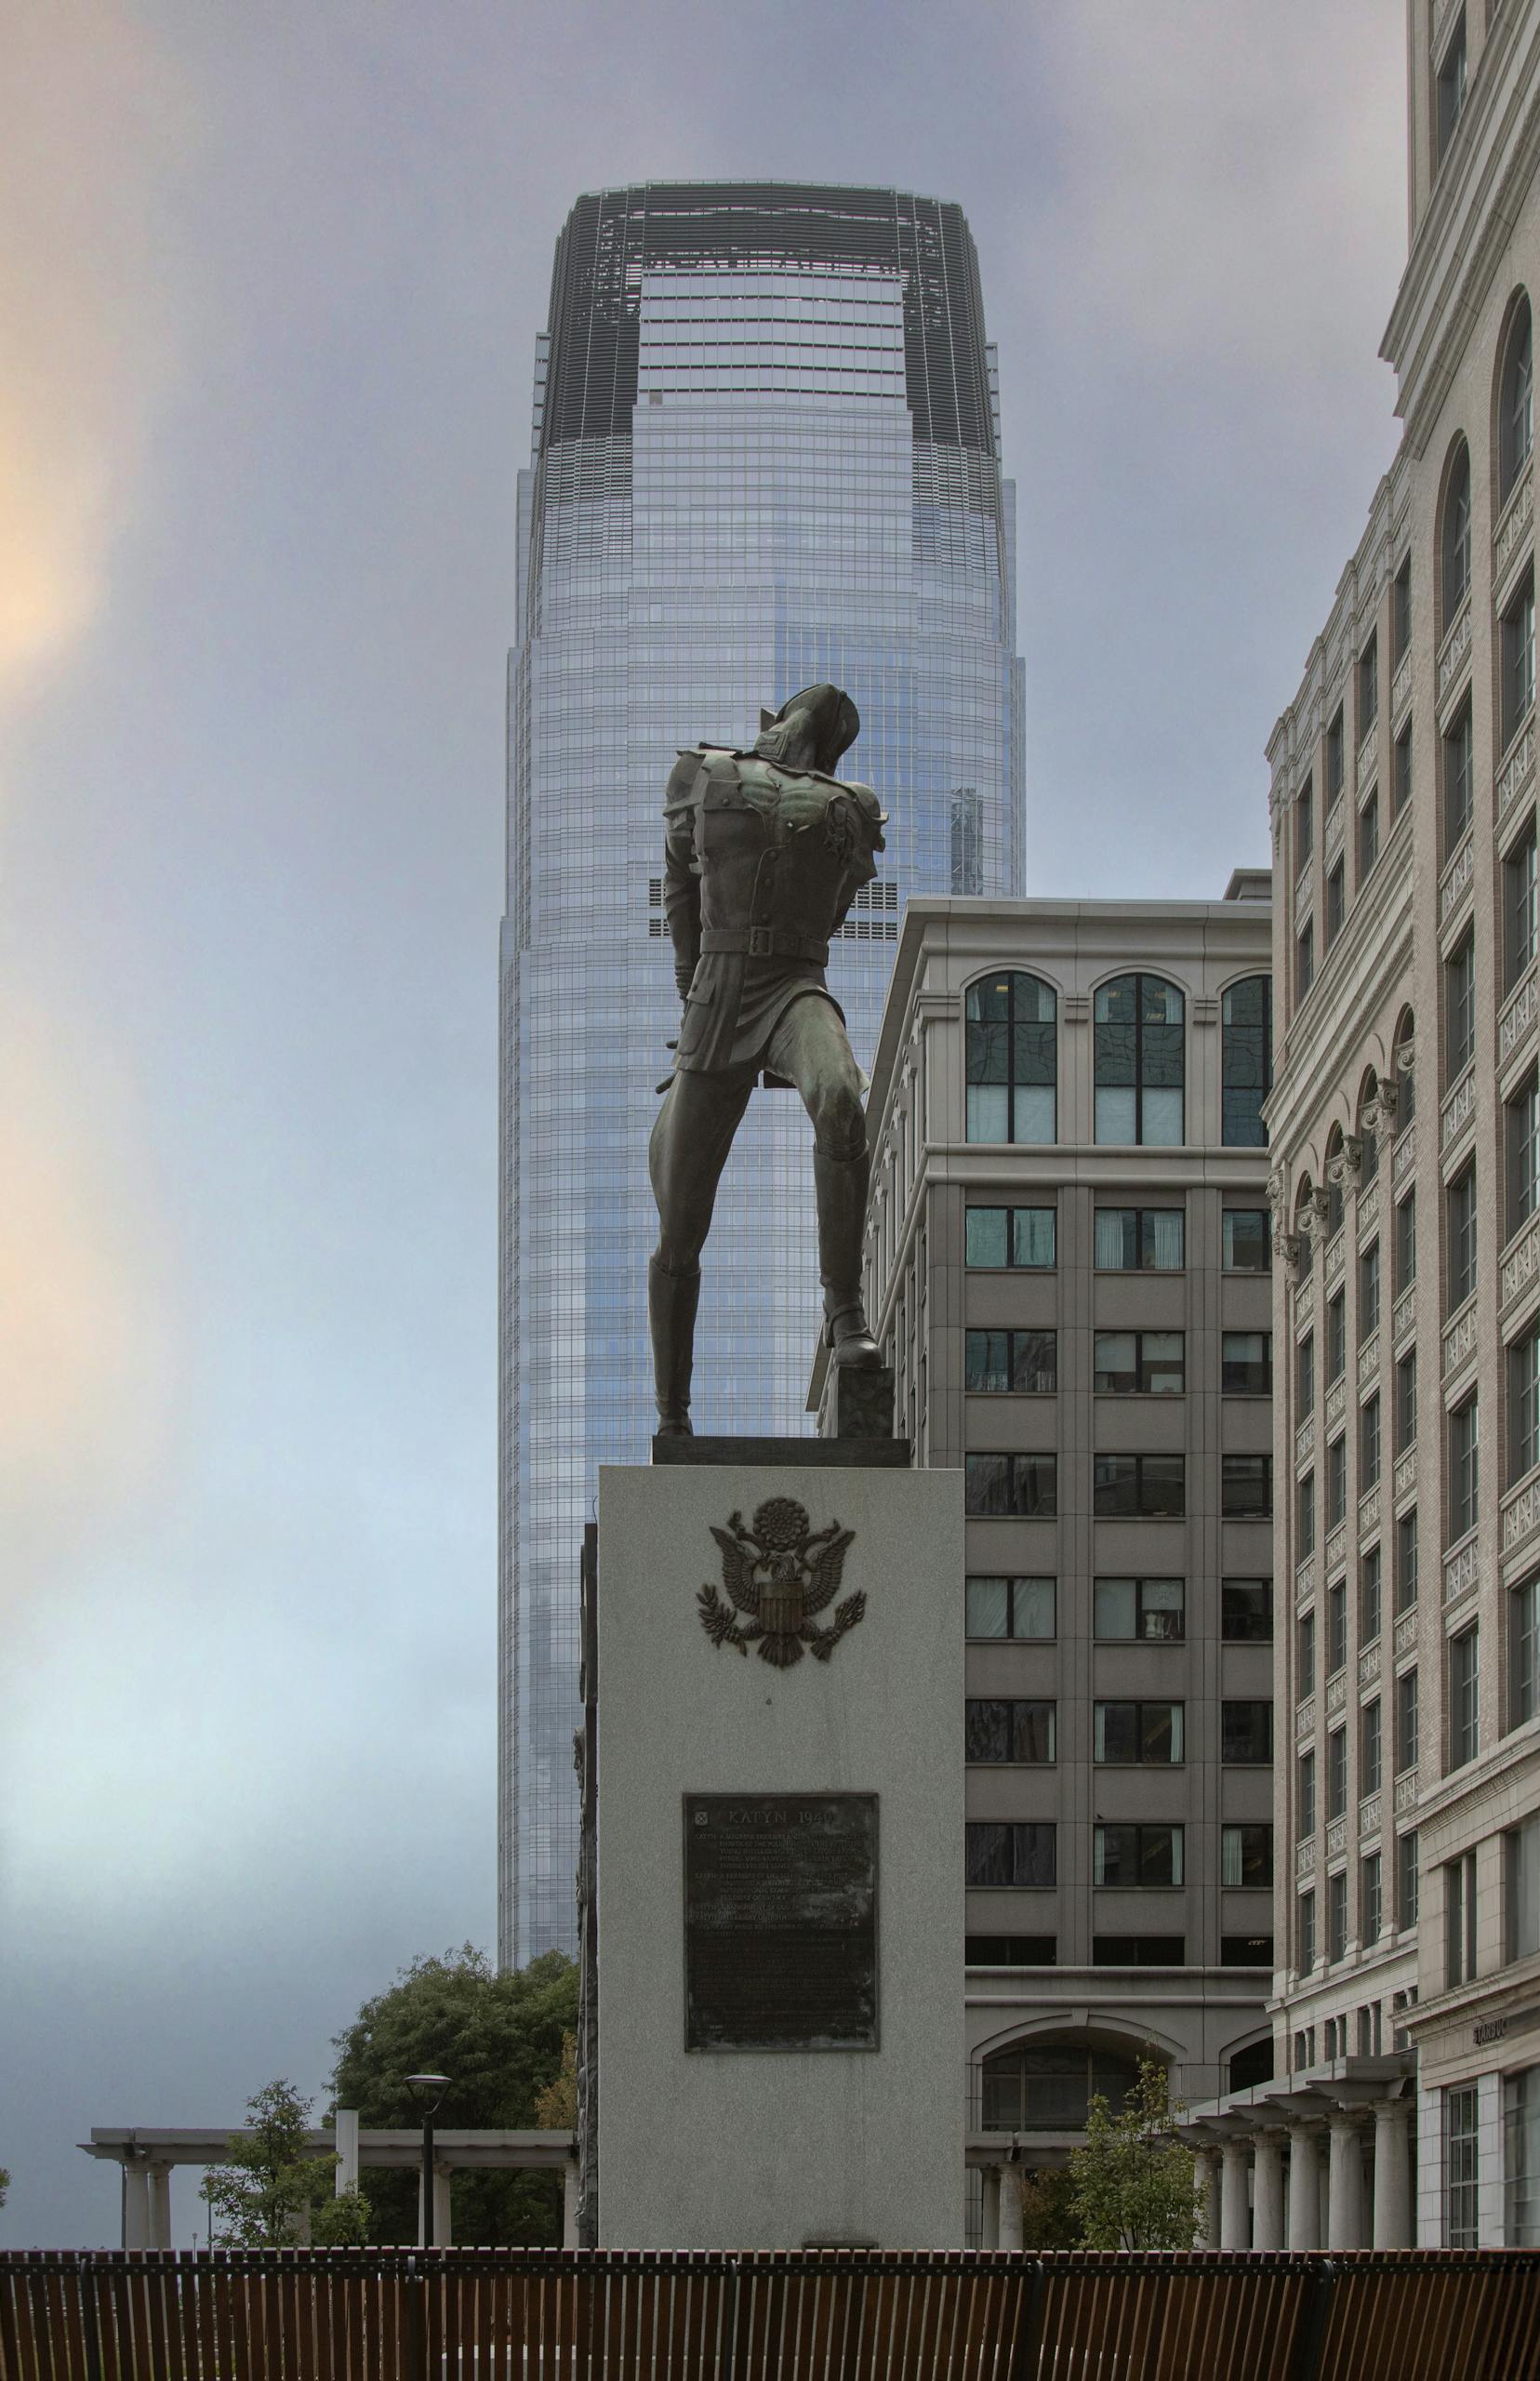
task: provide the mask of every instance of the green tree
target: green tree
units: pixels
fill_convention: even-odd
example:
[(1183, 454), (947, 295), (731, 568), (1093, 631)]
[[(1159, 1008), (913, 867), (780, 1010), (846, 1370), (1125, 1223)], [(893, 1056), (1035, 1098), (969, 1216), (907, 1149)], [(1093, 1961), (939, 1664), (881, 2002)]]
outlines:
[[(1028, 2251), (1064, 2250), (1085, 2246), (1074, 2201), (1074, 2181), (1068, 2167), (1019, 2171), (1019, 2187), (1022, 2203), (1022, 2243)], [(1013, 2188), (1014, 2168), (1008, 2171), (1003, 2188)]]
[(1195, 2155), (1175, 2135), (1166, 2069), (1157, 2058), (1140, 2060), (1137, 2080), (1116, 2116), (1102, 2095), (1094, 2095), (1089, 2104), (1085, 2144), (1070, 2153), (1071, 2203), (1085, 2246), (1092, 2249), (1158, 2250), (1190, 2249), (1196, 2242), (1199, 2222)]
[(230, 2137), (228, 2163), (209, 2169), (202, 2188), (223, 2243), (237, 2247), (292, 2245), (297, 2240), (361, 2240), (368, 2238), (368, 2202), (354, 2191), (339, 2200), (335, 2190), (336, 2157), (312, 2155), (306, 2140), (311, 2107), (285, 2079), (276, 2079), (247, 2100), (247, 2129)]
[[(440, 2072), (451, 2081), (434, 2122), (439, 2127), (533, 2128), (540, 2123), (537, 2097), (562, 2077), (564, 2037), (577, 2029), (578, 1967), (560, 1953), (548, 1953), (519, 1971), (496, 1972), (483, 1952), (467, 1943), (459, 1950), (413, 1961), (388, 1989), (364, 2003), (356, 2018), (333, 2042), (338, 2057), (331, 2081), (336, 2106), (357, 2109), (365, 2126), (416, 2127), (421, 2120), (403, 2080), (412, 2072)], [(478, 2245), (558, 2244), (561, 2238), (561, 2176), (551, 2173), (458, 2169), (451, 2186), (454, 2240)], [(375, 2169), (369, 2178), (377, 2240), (410, 2242), (417, 2233), (418, 2180), (410, 2171)]]
[(567, 2030), (563, 2033), (561, 2063), (557, 2076), (535, 2095), (536, 2123), (539, 2128), (572, 2132), (577, 2123), (578, 2101), (577, 2038), (575, 2031)]

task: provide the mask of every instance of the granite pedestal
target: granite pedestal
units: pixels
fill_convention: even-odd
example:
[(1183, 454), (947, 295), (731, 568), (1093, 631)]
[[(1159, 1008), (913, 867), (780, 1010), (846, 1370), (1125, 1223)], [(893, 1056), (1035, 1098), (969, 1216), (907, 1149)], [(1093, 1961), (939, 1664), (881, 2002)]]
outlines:
[(818, 2243), (954, 2249), (962, 2241), (966, 2077), (963, 2033), (962, 1493), (961, 1473), (897, 1469), (851, 1447), (846, 1463), (829, 1461), (830, 1442), (781, 1443), (776, 1461), (684, 1460), (601, 1469), (596, 1593), (592, 1924), (597, 1970), (597, 2239), (606, 2248), (793, 2248)]

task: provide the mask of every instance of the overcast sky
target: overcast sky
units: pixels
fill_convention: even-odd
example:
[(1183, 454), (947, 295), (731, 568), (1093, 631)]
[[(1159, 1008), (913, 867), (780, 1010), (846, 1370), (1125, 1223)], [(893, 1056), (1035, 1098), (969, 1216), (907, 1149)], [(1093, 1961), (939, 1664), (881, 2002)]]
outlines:
[[(1028, 675), (1028, 889), (1042, 894), (1217, 895), (1234, 864), (1268, 859), (1264, 742), (1295, 685), (1395, 437), (1392, 379), (1375, 354), (1404, 256), (1404, 37), (1399, 0), (1021, 0), (1012, 5), (713, 0), (6, 0), (0, 126), (0, 2161), (14, 2172), (5, 2245), (115, 2241), (117, 2178), (73, 2149), (92, 2123), (223, 2124), (276, 2072), (321, 2092), (333, 2033), (414, 1953), (494, 1936), (496, 948), (500, 903), (503, 671), (513, 615), (514, 491), (556, 232), (580, 190), (654, 176), (877, 180), (961, 201), (976, 233), (1020, 513), (1020, 634)], [(175, 2238), (191, 2242), (199, 2210), (189, 2177), (176, 2186)]]

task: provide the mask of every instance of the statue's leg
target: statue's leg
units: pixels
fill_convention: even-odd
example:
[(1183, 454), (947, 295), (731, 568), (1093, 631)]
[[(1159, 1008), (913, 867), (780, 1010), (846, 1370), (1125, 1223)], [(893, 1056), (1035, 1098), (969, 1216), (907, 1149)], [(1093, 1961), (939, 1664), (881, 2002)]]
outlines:
[(699, 1256), (708, 1233), (722, 1170), (750, 1094), (753, 1079), (689, 1072), (675, 1074), (654, 1124), (649, 1146), (649, 1171), (660, 1221), (659, 1242), (648, 1268), (649, 1313), (660, 1435), (691, 1435), (689, 1405), (695, 1322), (700, 1284)]
[(829, 1338), (836, 1364), (870, 1368), (880, 1364), (880, 1353), (866, 1322), (862, 1294), (861, 1259), (870, 1164), (859, 1073), (843, 1022), (830, 1001), (811, 993), (799, 998), (784, 1015), (770, 1045), (766, 1065), (797, 1086), (815, 1129), (814, 1166), (821, 1277)]

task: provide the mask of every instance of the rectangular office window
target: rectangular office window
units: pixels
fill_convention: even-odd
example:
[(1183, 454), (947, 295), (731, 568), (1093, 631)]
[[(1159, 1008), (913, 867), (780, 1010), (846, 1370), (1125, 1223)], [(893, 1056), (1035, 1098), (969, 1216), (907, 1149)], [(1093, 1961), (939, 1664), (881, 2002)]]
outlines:
[(1094, 1757), (1096, 1763), (1175, 1765), (1183, 1762), (1184, 1707), (1181, 1703), (1099, 1701), (1094, 1705)]
[(1475, 1293), (1476, 1282), (1478, 1219), (1476, 1173), (1472, 1164), (1448, 1187), (1447, 1197), (1449, 1256), (1448, 1311), (1453, 1312)]
[(1296, 1696), (1303, 1698), (1314, 1691), (1316, 1683), (1316, 1617), (1312, 1609), (1299, 1616), (1296, 1622)]
[(992, 1453), (965, 1455), (965, 1511), (975, 1517), (1006, 1516), (1039, 1519), (1056, 1516), (1056, 1457), (1051, 1454), (1015, 1454)]
[(1416, 1511), (1414, 1508), (1398, 1518), (1396, 1528), (1396, 1611), (1399, 1616), (1416, 1603), (1418, 1576), (1418, 1535)]
[(1095, 1634), (1098, 1640), (1157, 1643), (1179, 1643), (1185, 1638), (1185, 1582), (1178, 1578), (1097, 1577), (1094, 1590)]
[(1375, 1394), (1363, 1403), (1360, 1415), (1360, 1467), (1358, 1486), (1361, 1496), (1369, 1492), (1379, 1482), (1381, 1466), (1381, 1408), (1379, 1396)]
[(1414, 1667), (1397, 1676), (1396, 1683), (1396, 1765), (1398, 1776), (1416, 1767), (1418, 1761), (1419, 1718), (1418, 1670)]
[(1181, 1394), (1185, 1388), (1185, 1335), (1178, 1331), (1123, 1331), (1095, 1333), (1094, 1346), (1094, 1387), (1096, 1393)]
[(1186, 1937), (1166, 1935), (1113, 1935), (1097, 1934), (1093, 1936), (1093, 1966), (1178, 1967), (1186, 1963)]
[(1183, 1846), (1184, 1830), (1180, 1825), (1133, 1824), (1097, 1825), (1094, 1830), (1094, 1884), (1099, 1887), (1138, 1888), (1180, 1886), (1184, 1881)]
[(1445, 2127), (1445, 2246), (1454, 2249), (1473, 2249), (1479, 2246), (1479, 2212), (1478, 2090), (1473, 2084), (1447, 2090), (1443, 2097)]
[(1509, 1727), (1519, 1727), (1540, 1713), (1540, 1574), (1510, 1591), (1508, 1616), (1509, 1681)]
[(1533, 1071), (1505, 1106), (1504, 1122), (1506, 1151), (1507, 1233), (1510, 1238), (1534, 1214), (1540, 1188), (1540, 1089)]
[(1272, 1582), (1268, 1578), (1226, 1578), (1222, 1581), (1221, 1601), (1222, 1639), (1227, 1642), (1250, 1643), (1270, 1643), (1273, 1635)]
[(1299, 1894), (1297, 1907), (1298, 1972), (1308, 1974), (1315, 1965), (1317, 1954), (1316, 1922), (1316, 1904), (1313, 1890)]
[(1477, 1397), (1473, 1394), (1449, 1415), (1450, 1542), (1458, 1539), (1476, 1527), (1479, 1516), (1479, 1416)]
[(1379, 796), (1377, 786), (1359, 809), (1359, 874), (1361, 883), (1367, 878), (1376, 864), (1379, 848)]
[(1366, 1947), (1377, 1941), (1383, 1930), (1384, 1919), (1381, 1855), (1376, 1852), (1362, 1856), (1360, 1866), (1361, 1938)]
[(1454, 1988), (1475, 1979), (1477, 1972), (1477, 1862), (1473, 1850), (1443, 1865), (1445, 1923), (1446, 1987)]
[(1225, 1824), (1221, 1829), (1221, 1883), (1226, 1888), (1269, 1890), (1273, 1882), (1273, 1830), (1270, 1824), (1259, 1823)]
[(1398, 567), (1391, 585), (1391, 665), (1393, 670), (1399, 667), (1410, 649), (1412, 631), (1412, 564), (1409, 552)]
[(1297, 1810), (1297, 1835), (1300, 1840), (1308, 1839), (1315, 1833), (1317, 1818), (1316, 1806), (1316, 1756), (1312, 1749), (1299, 1754), (1296, 1766)]
[(1343, 1726), (1329, 1732), (1327, 1748), (1327, 1797), (1326, 1815), (1328, 1821), (1343, 1816), (1346, 1813), (1348, 1799), (1348, 1730)]
[(1056, 1882), (1056, 1830), (1054, 1823), (967, 1822), (966, 1827), (966, 1884), (972, 1888), (1012, 1887), (1050, 1888)]
[(1360, 1722), (1360, 1764), (1359, 1791), (1361, 1799), (1380, 1790), (1382, 1774), (1381, 1756), (1381, 1704), (1377, 1697), (1361, 1708)]
[(1443, 738), (1441, 746), (1445, 859), (1452, 856), (1470, 828), (1473, 805), (1473, 730), (1471, 707), (1468, 700)]
[(1295, 1353), (1295, 1424), (1302, 1422), (1313, 1414), (1315, 1403), (1315, 1335), (1310, 1331), (1298, 1342)]
[(1310, 1472), (1296, 1483), (1296, 1560), (1303, 1560), (1313, 1552), (1315, 1545), (1315, 1517), (1314, 1475)]
[(1221, 1711), (1221, 1762), (1232, 1765), (1270, 1765), (1273, 1757), (1272, 1704), (1270, 1699), (1223, 1700)]
[(1366, 1647), (1374, 1643), (1380, 1635), (1382, 1621), (1382, 1563), (1380, 1548), (1376, 1545), (1361, 1558), (1360, 1568), (1360, 1643)]
[(1056, 1962), (1056, 1937), (1050, 1935), (989, 1935), (968, 1934), (965, 1937), (965, 1964), (969, 1967), (1032, 1968), (1055, 1966)]
[(1185, 1212), (1180, 1209), (1144, 1209), (1097, 1208), (1095, 1217), (1095, 1264), (1097, 1270), (1181, 1270), (1185, 1262)]
[(1348, 1880), (1346, 1869), (1332, 1874), (1328, 1880), (1328, 1962), (1334, 1964), (1341, 1961), (1346, 1954), (1348, 1901)]
[(1339, 1290), (1328, 1302), (1326, 1319), (1326, 1379), (1328, 1386), (1334, 1384), (1345, 1374), (1347, 1340), (1345, 1292)]
[(1055, 1263), (1055, 1209), (1051, 1206), (969, 1206), (965, 1217), (965, 1262), (971, 1269), (1054, 1270)]
[(1347, 1509), (1347, 1444), (1345, 1435), (1329, 1444), (1326, 1453), (1326, 1503), (1325, 1524), (1328, 1534), (1345, 1521)]
[(1220, 1942), (1220, 1964), (1222, 1968), (1247, 1967), (1271, 1969), (1274, 1964), (1274, 1939), (1270, 1935), (1247, 1936), (1222, 1935)]
[(1055, 1761), (1056, 1704), (1050, 1700), (969, 1697), (965, 1705), (965, 1759), (968, 1763), (1049, 1764)]
[(1526, 720), (1533, 705), (1535, 680), (1535, 606), (1533, 565), (1503, 617), (1500, 625), (1500, 733), (1502, 749), (1506, 750)]
[(1313, 794), (1311, 781), (1308, 778), (1296, 800), (1294, 822), (1294, 846), (1296, 875), (1303, 874), (1308, 866), (1313, 852)]
[(1411, 798), (1413, 788), (1413, 730), (1410, 719), (1394, 741), (1391, 757), (1391, 786), (1392, 816), (1399, 818)]
[(1053, 1641), (1056, 1634), (1056, 1582), (1053, 1577), (990, 1575), (969, 1575), (965, 1583), (966, 1634), (969, 1638), (1039, 1641)]
[(969, 1330), (965, 1334), (965, 1389), (971, 1392), (1007, 1392), (1045, 1394), (1056, 1391), (1056, 1332), (1041, 1330)]
[(1326, 1602), (1326, 1673), (1329, 1678), (1345, 1669), (1348, 1656), (1347, 1590), (1345, 1582), (1337, 1582), (1328, 1591)]
[(1181, 1517), (1186, 1513), (1184, 1455), (1096, 1454), (1094, 1457), (1094, 1512), (1097, 1518), (1137, 1518)]
[(1380, 1298), (1381, 1274), (1379, 1244), (1376, 1240), (1359, 1255), (1358, 1337), (1361, 1344), (1378, 1329), (1380, 1318)]
[[(1434, 114), (1435, 165), (1441, 163), (1453, 140), (1465, 106), (1467, 89), (1467, 43), (1466, 11), (1461, 7), (1436, 72)], [(1448, 2245), (1476, 2245), (1474, 2230), (1469, 2241), (1450, 2240)], [(1474, 2203), (1471, 2212), (1474, 2225)]]
[(1467, 1764), (1477, 1757), (1480, 1740), (1479, 1630), (1474, 1625), (1449, 1640), (1449, 1672), (1450, 1702), (1449, 1716), (1450, 1755), (1449, 1765), (1452, 1770)]
[(1296, 1000), (1303, 1002), (1312, 988), (1314, 973), (1314, 946), (1313, 924), (1308, 921), (1299, 933), (1296, 941), (1295, 974)]
[(1340, 706), (1326, 732), (1325, 746), (1325, 781), (1327, 808), (1334, 806), (1343, 789), (1345, 749), (1343, 712)]
[(1404, 1931), (1415, 1925), (1418, 1918), (1419, 1894), (1418, 1835), (1414, 1830), (1398, 1837), (1396, 1847), (1396, 1922), (1398, 1931)]
[(1506, 857), (1502, 869), (1504, 974), (1505, 991), (1511, 991), (1535, 958), (1537, 924), (1536, 831), (1533, 822)]
[(1416, 1269), (1415, 1195), (1412, 1192), (1395, 1206), (1393, 1227), (1394, 1235), (1393, 1253), (1395, 1292), (1398, 1297), (1414, 1284)]
[(1221, 1457), (1221, 1514), (1226, 1519), (1265, 1518), (1272, 1512), (1272, 1457), (1268, 1455), (1237, 1454)]
[(1452, 1084), (1458, 1080), (1473, 1058), (1475, 1044), (1475, 960), (1473, 934), (1467, 933), (1444, 966), (1446, 1046), (1446, 1081)]
[(1509, 1962), (1540, 1952), (1540, 1816), (1533, 1816), (1504, 1835), (1505, 1949)]
[(1327, 875), (1325, 892), (1325, 921), (1324, 946), (1327, 950), (1335, 942), (1345, 923), (1347, 903), (1346, 895), (1346, 860), (1340, 858)]
[(1540, 2247), (1540, 2065), (1504, 2076), (1505, 2242), (1508, 2247)]
[(1533, 1326), (1522, 1338), (1509, 1345), (1507, 1353), (1508, 1381), (1509, 1457), (1509, 1482), (1518, 1482), (1540, 1461), (1540, 1326)]
[(1356, 733), (1361, 743), (1378, 714), (1378, 667), (1377, 634), (1373, 632), (1359, 657), (1357, 675)]
[(1397, 1361), (1395, 1377), (1396, 1450), (1399, 1456), (1412, 1446), (1415, 1440), (1417, 1420), (1416, 1358), (1414, 1350)]
[(1248, 1332), (1228, 1331), (1222, 1334), (1222, 1393), (1228, 1395), (1270, 1396), (1272, 1391), (1272, 1343), (1270, 1332)]
[(1222, 1266), (1227, 1272), (1268, 1273), (1270, 1270), (1270, 1240), (1269, 1220), (1267, 1209), (1226, 1208), (1223, 1212)]

